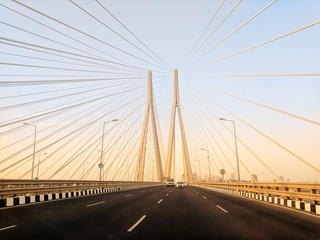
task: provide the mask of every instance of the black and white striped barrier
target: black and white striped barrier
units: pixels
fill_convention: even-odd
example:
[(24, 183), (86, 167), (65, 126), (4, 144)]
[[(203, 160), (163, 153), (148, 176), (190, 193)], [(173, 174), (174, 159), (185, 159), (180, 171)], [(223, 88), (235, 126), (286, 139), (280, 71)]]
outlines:
[(37, 195), (25, 196), (11, 197), (3, 199), (0, 199), (0, 208), (4, 207), (8, 207), (27, 204), (34, 203), (49, 201), (76, 197), (87, 196), (97, 194), (101, 194), (105, 193), (114, 192), (125, 190), (131, 190), (129, 189), (140, 188), (149, 187), (152, 185), (146, 185), (140, 186), (135, 186), (117, 187), (105, 188), (91, 189), (80, 191), (67, 192), (53, 193), (43, 194)]
[(204, 188), (219, 192), (231, 194), (253, 199), (259, 200), (264, 202), (268, 202), (277, 205), (284, 206), (301, 210), (312, 213), (319, 214), (320, 216), (320, 206), (319, 204), (315, 204), (308, 202), (296, 200), (292, 200), (279, 197), (270, 196), (261, 194), (242, 191), (223, 189), (212, 188), (204, 187)]

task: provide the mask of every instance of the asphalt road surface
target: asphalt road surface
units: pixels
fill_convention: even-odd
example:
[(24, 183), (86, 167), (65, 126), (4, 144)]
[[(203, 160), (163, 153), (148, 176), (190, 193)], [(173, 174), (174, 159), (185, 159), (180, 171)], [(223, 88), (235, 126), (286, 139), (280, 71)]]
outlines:
[(8, 208), (0, 210), (0, 240), (21, 239), (70, 239), (74, 240), (83, 239), (97, 240), (102, 239), (106, 240), (111, 239), (117, 240), (128, 239), (142, 240), (147, 239), (157, 240), (186, 239), (198, 240), (203, 239), (312, 239), (320, 239), (320, 217), (253, 200), (223, 194), (196, 187), (190, 187), (179, 189), (163, 186), (96, 195)]

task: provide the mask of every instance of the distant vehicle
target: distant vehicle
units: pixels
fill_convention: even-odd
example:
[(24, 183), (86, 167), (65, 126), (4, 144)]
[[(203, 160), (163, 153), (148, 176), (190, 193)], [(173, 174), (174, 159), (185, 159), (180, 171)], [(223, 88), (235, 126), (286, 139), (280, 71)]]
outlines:
[(168, 178), (167, 181), (167, 187), (174, 187), (174, 179), (172, 179)]
[(174, 187), (174, 182), (167, 182), (167, 187)]
[(186, 185), (185, 184), (187, 183), (183, 182), (177, 182), (176, 184), (176, 188), (183, 189)]

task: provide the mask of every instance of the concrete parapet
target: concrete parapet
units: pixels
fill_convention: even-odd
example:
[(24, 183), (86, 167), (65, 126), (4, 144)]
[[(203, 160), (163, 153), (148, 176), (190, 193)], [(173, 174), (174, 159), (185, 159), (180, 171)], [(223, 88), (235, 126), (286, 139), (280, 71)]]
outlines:
[(272, 204), (279, 205), (303, 211), (320, 215), (320, 205), (309, 202), (302, 201), (283, 198), (283, 197), (276, 196), (276, 197), (272, 196), (264, 195), (260, 193), (251, 193), (243, 191), (238, 191), (234, 189), (228, 189), (224, 191), (221, 191), (221, 189), (210, 187), (211, 188), (206, 188), (208, 189), (219, 192), (235, 195), (242, 197), (254, 199), (260, 201), (266, 202)]
[(52, 193), (36, 195), (30, 195), (32, 196), (27, 195), (23, 196), (11, 197), (0, 199), (0, 208), (5, 207), (10, 207), (14, 206), (27, 204), (39, 202), (50, 201), (69, 198), (80, 197), (98, 194), (105, 194), (105, 193), (121, 191), (125, 190), (149, 187), (156, 185), (145, 185), (137, 186), (139, 185), (135, 185), (133, 186), (111, 187), (107, 187), (93, 189), (81, 190), (66, 192)]

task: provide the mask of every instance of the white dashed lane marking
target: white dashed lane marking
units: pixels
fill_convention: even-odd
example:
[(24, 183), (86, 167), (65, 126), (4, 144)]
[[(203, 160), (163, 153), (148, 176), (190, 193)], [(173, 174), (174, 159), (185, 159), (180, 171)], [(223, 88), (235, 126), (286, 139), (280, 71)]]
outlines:
[(107, 201), (103, 201), (101, 202), (94, 203), (92, 204), (86, 205), (86, 207), (90, 207), (101, 204), (105, 203)]
[(228, 213), (228, 211), (218, 205), (216, 205), (219, 209), (226, 213)]
[(17, 227), (17, 225), (12, 225), (7, 227), (1, 228), (0, 227), (0, 231), (4, 231), (9, 229)]
[(143, 221), (146, 216), (147, 215), (143, 215), (136, 223), (127, 230), (127, 232), (131, 232)]

